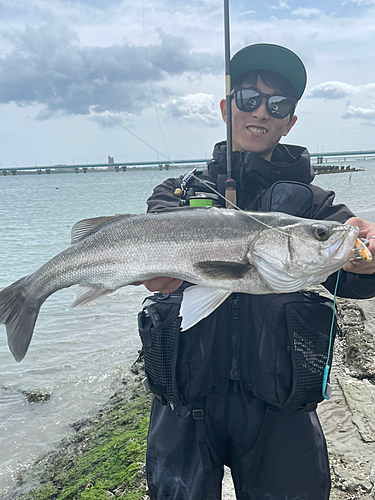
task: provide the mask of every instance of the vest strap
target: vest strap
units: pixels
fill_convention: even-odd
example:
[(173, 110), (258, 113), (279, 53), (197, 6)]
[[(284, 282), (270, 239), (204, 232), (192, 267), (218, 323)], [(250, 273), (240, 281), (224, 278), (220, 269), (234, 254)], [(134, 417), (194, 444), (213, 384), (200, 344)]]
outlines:
[(199, 447), (201, 455), (204, 473), (207, 497), (207, 500), (217, 500), (217, 497), (214, 479), (212, 468), (212, 460), (211, 455), (216, 458), (216, 455), (212, 449), (210, 450), (207, 438), (204, 420), (204, 414), (202, 401), (200, 400), (194, 403), (194, 408), (192, 411), (192, 416), (196, 423), (196, 437)]

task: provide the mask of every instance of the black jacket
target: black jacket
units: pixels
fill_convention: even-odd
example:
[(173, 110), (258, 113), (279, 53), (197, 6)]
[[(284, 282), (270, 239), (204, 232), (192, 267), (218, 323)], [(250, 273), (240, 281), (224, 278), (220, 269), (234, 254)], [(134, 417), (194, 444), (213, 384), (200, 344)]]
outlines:
[[(216, 311), (189, 331), (189, 335), (181, 336), (179, 352), (181, 362), (177, 364), (177, 376), (185, 398), (190, 399), (195, 396), (188, 388), (197, 388), (203, 380), (206, 385), (212, 383), (220, 393), (228, 387), (229, 379), (238, 380), (251, 390), (253, 372), (248, 370), (249, 362), (260, 345), (254, 346), (254, 331), (261, 332), (264, 319), (269, 313), (270, 304), (284, 304), (276, 307), (283, 308), (289, 296), (291, 303), (299, 294), (282, 294), (276, 296), (255, 296), (247, 294), (233, 294)], [(263, 159), (256, 154), (237, 151), (233, 153), (232, 174), (237, 183), (237, 204), (242, 209), (253, 209), (254, 203), (260, 190), (266, 189), (278, 181), (297, 181), (304, 184), (310, 185), (315, 176), (308, 151), (303, 147), (278, 144), (274, 151), (271, 162)], [(311, 185), (313, 196), (312, 218), (323, 220), (334, 220), (343, 223), (354, 215), (344, 204), (333, 205), (335, 193)], [(339, 296), (358, 299), (374, 297), (375, 293), (375, 275), (359, 275), (342, 271), (337, 292)], [(179, 206), (180, 200), (174, 193), (175, 189), (181, 186), (181, 178), (168, 179), (154, 189), (152, 196), (148, 200), (148, 213)], [(226, 143), (222, 142), (215, 145), (212, 159), (207, 168), (199, 178), (215, 185), (226, 172)], [(337, 272), (327, 279), (324, 285), (332, 294), (336, 283)], [(205, 186), (193, 180), (192, 184), (199, 190), (207, 190)], [(309, 320), (312, 330), (316, 321), (316, 311)], [(194, 345), (200, 346), (194, 350)], [(298, 304), (296, 310), (298, 315)]]

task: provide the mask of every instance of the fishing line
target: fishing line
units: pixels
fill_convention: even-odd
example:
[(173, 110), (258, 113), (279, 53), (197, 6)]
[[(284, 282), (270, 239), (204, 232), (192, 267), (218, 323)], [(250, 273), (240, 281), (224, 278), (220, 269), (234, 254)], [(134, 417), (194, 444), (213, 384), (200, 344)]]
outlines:
[[(266, 227), (282, 234), (286, 234), (295, 238), (306, 241), (309, 239), (293, 235), (289, 235), (289, 233), (278, 228), (271, 226), (260, 220), (256, 216), (250, 215), (248, 211), (243, 210), (235, 203), (217, 190), (209, 183), (195, 175), (194, 170), (191, 173), (190, 178), (193, 178), (204, 185), (215, 194), (222, 199), (233, 208), (247, 215), (255, 221)], [(146, 43), (145, 20), (145, 0), (143, 0), (143, 26), (144, 46), (148, 75), (153, 103), (163, 143), (168, 156), (168, 160), (173, 164), (182, 170), (181, 166), (170, 160), (168, 151), (162, 130), (161, 124), (158, 113), (151, 79), (150, 68)], [(230, 101), (227, 98), (227, 107)], [(229, 9), (228, 3), (225, 8)], [(229, 23), (228, 18), (225, 23)], [(229, 29), (229, 24), (226, 28)], [(230, 63), (227, 60), (227, 65)], [(231, 114), (227, 115), (231, 117)]]
[(144, 0), (143, 1), (143, 29), (144, 43), (145, 55), (147, 67), (148, 77), (150, 85), (151, 93), (152, 98), (155, 112), (158, 123), (159, 129), (165, 149), (168, 159), (170, 162), (170, 157), (166, 144), (160, 121), (159, 115), (156, 104), (153, 88), (150, 71), (147, 47), (146, 44), (145, 18), (145, 4)]
[[(161, 128), (161, 126), (157, 112), (155, 98), (152, 90), (152, 96), (161, 134), (163, 139), (164, 145), (168, 156), (167, 156), (159, 151), (132, 131), (100, 105), (98, 105), (99, 107), (106, 116), (143, 144), (148, 147), (163, 158), (167, 160), (181, 170), (184, 168), (174, 161), (170, 159)], [(274, 231), (296, 238), (303, 240), (307, 240), (308, 239), (295, 235), (291, 235), (286, 231), (269, 225), (248, 212), (240, 208), (215, 189), (207, 182), (194, 174), (191, 176), (193, 177), (221, 198), (229, 203), (234, 208), (244, 213), (258, 223)], [(49, 62), (30, 42), (23, 34), (21, 31), (13, 28), (10, 24), (5, 21), (5, 25), (6, 23), (12, 31), (18, 33), (20, 37), (26, 45), (28, 45), (48, 66)], [(55, 70), (56, 73), (62, 76), (66, 81), (70, 83), (74, 82), (73, 78), (59, 70)], [(90, 105), (92, 102), (88, 96), (78, 87), (75, 89)], [(146, 54), (146, 59), (148, 70), (150, 84), (152, 89), (149, 66), (149, 61)], [(145, 23), (143, 15), (143, 23)], [(147, 50), (145, 46), (146, 53), (147, 55)]]
[[(165, 159), (172, 162), (170, 163), (176, 163), (169, 159), (169, 157), (159, 151), (137, 135), (133, 132), (121, 122), (108, 112), (102, 105), (98, 104), (98, 106), (102, 112), (104, 114), (113, 121), (146, 146)], [(17, 29), (10, 25), (7, 21), (3, 21), (12, 31), (13, 33), (17, 33), (26, 46), (30, 47), (35, 54), (42, 60), (46, 63), (48, 68), (49, 63), (48, 59), (36, 49), (36, 48), (24, 35), (21, 31)], [(72, 77), (64, 73), (60, 70), (54, 68), (54, 74), (59, 75), (69, 83), (75, 83)], [(92, 106), (92, 100), (77, 86), (74, 90), (79, 94)]]
[[(184, 168), (169, 158), (169, 154), (167, 149), (158, 114), (150, 74), (149, 63), (146, 46), (144, 42), (148, 73), (152, 97), (160, 131), (167, 154), (167, 156), (159, 151), (128, 128), (121, 121), (117, 119), (99, 104), (98, 106), (106, 116), (143, 144), (148, 147), (163, 158), (167, 160), (181, 170)], [(256, 217), (241, 209), (216, 190), (208, 183), (202, 179), (199, 179), (196, 175), (192, 174), (194, 178), (224, 200), (228, 202), (233, 208), (245, 213), (254, 220), (260, 224), (268, 228), (278, 232), (288, 234), (280, 229), (272, 227), (260, 220)], [(30, 47), (35, 54), (46, 63), (47, 67), (49, 63), (47, 58), (37, 50), (35, 46), (27, 39), (21, 31), (13, 28), (9, 23), (4, 21), (13, 32), (18, 34), (25, 44)], [(76, 92), (79, 93), (91, 106), (92, 100), (78, 87), (75, 88)], [(54, 71), (60, 75), (69, 83), (74, 82), (72, 77), (58, 70)], [(145, 36), (145, 22), (144, 9), (143, 12), (143, 30)], [(143, 1), (143, 10), (144, 8), (144, 0)]]
[(329, 341), (328, 352), (325, 366), (323, 375), (322, 390), (322, 395), (324, 399), (329, 400), (331, 396), (332, 388), (328, 382), (328, 378), (330, 369), (329, 362), (333, 341), (333, 332), (335, 316), (336, 309), (336, 305), (337, 291), (339, 282), (340, 274), (340, 270), (338, 270), (335, 288), (334, 290), (333, 309)]
[[(223, 195), (204, 180), (193, 174), (192, 175), (195, 179), (201, 183), (202, 183), (217, 195), (223, 199), (223, 200), (228, 202), (233, 208), (245, 214), (252, 219), (265, 227), (281, 234), (284, 234), (292, 238), (298, 239), (302, 241), (312, 241), (308, 238), (305, 238), (301, 236), (291, 234), (284, 230), (271, 226), (250, 213), (249, 211), (243, 210), (229, 200)], [(183, 168), (179, 165), (175, 165), (181, 169)], [(319, 221), (323, 223), (325, 221)], [(317, 223), (319, 222), (317, 219)]]

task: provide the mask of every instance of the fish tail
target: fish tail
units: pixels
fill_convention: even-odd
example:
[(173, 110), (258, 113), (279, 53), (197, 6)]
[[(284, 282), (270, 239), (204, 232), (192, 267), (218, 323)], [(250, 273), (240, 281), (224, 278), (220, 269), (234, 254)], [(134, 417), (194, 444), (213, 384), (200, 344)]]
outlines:
[(29, 301), (22, 295), (22, 286), (26, 278), (22, 278), (0, 292), (0, 323), (5, 324), (7, 333), (9, 348), (16, 361), (20, 362), (26, 354), (32, 337), (34, 328), (39, 312), (41, 306), (44, 301), (37, 302), (37, 300)]

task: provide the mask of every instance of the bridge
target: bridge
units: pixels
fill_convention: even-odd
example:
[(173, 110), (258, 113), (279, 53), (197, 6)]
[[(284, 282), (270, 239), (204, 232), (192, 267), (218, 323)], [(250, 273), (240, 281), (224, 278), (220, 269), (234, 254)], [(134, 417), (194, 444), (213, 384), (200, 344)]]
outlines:
[(204, 166), (210, 161), (206, 159), (195, 159), (191, 160), (179, 160), (163, 162), (158, 161), (154, 162), (150, 161), (146, 162), (123, 162), (109, 163), (87, 164), (81, 164), (67, 165), (63, 164), (46, 166), (28, 166), (0, 167), (0, 175), (15, 175), (19, 172), (40, 174), (44, 172), (48, 174), (58, 172), (73, 172), (77, 173), (81, 172), (86, 173), (89, 171), (99, 170), (106, 171), (126, 171), (128, 167), (132, 168), (136, 167), (141, 168), (156, 168), (169, 170), (169, 167), (187, 165), (197, 166), (201, 165)]
[[(28, 166), (0, 167), (0, 175), (15, 175), (18, 173), (35, 173), (40, 174), (44, 172), (47, 174), (59, 172), (73, 172), (77, 173), (81, 172), (86, 173), (90, 171), (100, 170), (107, 171), (125, 171), (129, 168), (156, 168), (169, 170), (170, 167), (187, 165), (192, 166), (205, 166), (210, 161), (207, 159), (194, 159), (190, 160), (159, 161), (133, 162), (100, 163), (94, 164), (54, 165), (44, 166)], [(347, 151), (316, 153), (312, 153), (310, 157), (316, 158), (318, 163), (326, 162), (328, 158), (333, 158), (345, 160), (348, 158), (367, 159), (375, 159), (375, 150), (360, 150), (358, 151)]]
[(335, 152), (315, 153), (311, 153), (311, 157), (313, 158), (318, 157), (324, 157), (322, 158), (331, 157), (345, 158), (348, 157), (363, 157), (363, 160), (364, 158), (373, 156), (375, 159), (375, 151), (371, 150), (361, 150), (357, 151), (347, 151)]

